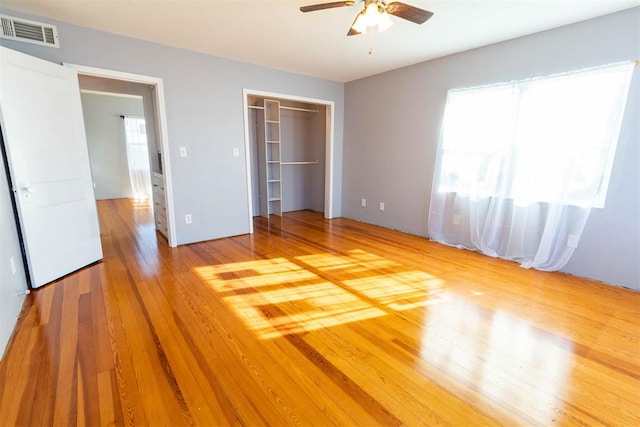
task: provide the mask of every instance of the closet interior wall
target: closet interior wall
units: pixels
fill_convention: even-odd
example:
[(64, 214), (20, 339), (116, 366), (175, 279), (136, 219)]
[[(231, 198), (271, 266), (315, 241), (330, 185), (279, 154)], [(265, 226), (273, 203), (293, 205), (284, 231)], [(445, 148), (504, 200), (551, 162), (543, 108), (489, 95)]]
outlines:
[[(300, 210), (311, 210), (324, 213), (325, 197), (326, 108), (322, 105), (310, 104), (281, 99), (274, 99), (280, 102), (280, 144), (281, 174), (281, 213)], [(260, 174), (260, 162), (267, 161), (259, 148), (261, 137), (264, 110), (259, 109), (264, 98), (249, 97), (249, 110), (248, 115), (250, 122), (249, 131), (251, 155), (251, 168), (253, 203), (253, 216), (267, 215), (261, 209), (261, 190), (260, 180), (265, 178)]]

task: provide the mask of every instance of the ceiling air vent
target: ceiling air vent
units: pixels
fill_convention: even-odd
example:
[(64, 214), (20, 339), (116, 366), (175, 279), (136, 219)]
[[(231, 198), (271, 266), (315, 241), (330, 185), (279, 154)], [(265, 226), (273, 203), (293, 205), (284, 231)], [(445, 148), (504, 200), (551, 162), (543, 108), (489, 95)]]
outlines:
[(0, 15), (0, 38), (2, 38), (55, 47), (59, 47), (57, 30), (54, 25), (47, 24), (4, 15)]

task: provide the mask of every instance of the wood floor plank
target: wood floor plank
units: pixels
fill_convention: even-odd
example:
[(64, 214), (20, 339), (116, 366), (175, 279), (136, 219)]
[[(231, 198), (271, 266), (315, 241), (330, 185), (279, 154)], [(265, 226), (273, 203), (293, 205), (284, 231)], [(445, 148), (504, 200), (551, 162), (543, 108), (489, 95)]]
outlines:
[[(227, 383), (240, 381), (247, 384), (251, 384), (255, 391), (262, 391), (262, 397), (259, 393), (249, 396), (251, 404), (261, 410), (276, 410), (279, 416), (292, 422), (297, 423), (302, 420), (299, 411), (310, 416), (323, 409), (317, 406), (314, 398), (304, 389), (293, 390), (279, 387), (280, 382), (301, 383), (307, 378), (292, 378), (292, 367), (278, 363), (286, 357), (290, 359), (290, 363), (295, 363), (294, 358), (281, 353), (279, 347), (270, 342), (259, 342), (252, 336), (246, 334), (245, 326), (224, 322), (225, 318), (233, 318), (234, 313), (217, 299), (209, 299), (204, 306), (203, 314), (206, 320), (203, 324), (210, 330), (214, 325), (216, 356), (225, 358), (224, 364), (234, 366), (234, 372), (245, 372), (248, 376), (243, 379), (237, 378), (237, 374), (226, 376)], [(326, 403), (321, 406), (332, 406), (332, 402)], [(293, 410), (294, 406), (298, 406), (299, 410)], [(203, 299), (208, 299), (203, 295), (199, 296)], [(190, 298), (186, 294), (183, 298)], [(312, 372), (305, 372), (306, 376)]]
[(116, 425), (115, 408), (112, 390), (115, 388), (111, 381), (111, 377), (112, 371), (102, 371), (97, 373), (97, 383), (99, 404), (97, 405), (93, 404), (92, 406), (99, 411), (100, 423), (96, 425)]
[(201, 425), (221, 414), (225, 415), (219, 424), (232, 424), (237, 420), (233, 411), (227, 411), (228, 405), (223, 401), (221, 405), (217, 399), (212, 398), (216, 393), (205, 379), (203, 373), (198, 368), (198, 363), (190, 349), (190, 343), (185, 339), (184, 332), (175, 323), (173, 309), (167, 300), (163, 292), (156, 282), (141, 283), (140, 290), (141, 296), (155, 325), (159, 340), (166, 353), (167, 361), (173, 366), (188, 366), (189, 370), (183, 370), (180, 377), (185, 403), (189, 407), (198, 409), (192, 412), (195, 422)]
[(300, 211), (269, 219), (255, 218), (253, 234), (171, 248), (156, 231), (148, 205), (121, 199), (98, 202), (104, 260), (29, 294), (18, 325), (0, 365), (0, 421), (4, 425), (320, 425), (640, 425), (640, 293), (562, 274), (521, 269), (517, 264), (430, 242), (426, 239), (341, 218), (326, 221), (319, 213)]

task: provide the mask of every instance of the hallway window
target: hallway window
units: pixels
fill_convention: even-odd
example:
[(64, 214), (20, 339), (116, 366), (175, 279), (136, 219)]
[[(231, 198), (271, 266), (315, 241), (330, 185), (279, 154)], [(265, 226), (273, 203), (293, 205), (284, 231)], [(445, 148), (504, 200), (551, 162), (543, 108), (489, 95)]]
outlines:
[(144, 118), (129, 116), (124, 116), (124, 123), (129, 173), (133, 195), (136, 200), (145, 200), (151, 198), (150, 166), (147, 142), (146, 125)]

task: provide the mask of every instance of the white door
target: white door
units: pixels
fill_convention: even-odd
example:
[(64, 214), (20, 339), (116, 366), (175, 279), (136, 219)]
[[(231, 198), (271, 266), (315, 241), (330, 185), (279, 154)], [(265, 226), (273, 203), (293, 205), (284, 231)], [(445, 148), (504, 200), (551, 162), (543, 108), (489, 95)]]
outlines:
[(0, 47), (0, 119), (31, 281), (33, 287), (41, 286), (102, 258), (100, 235), (85, 134), (77, 76), (74, 70), (8, 49)]

